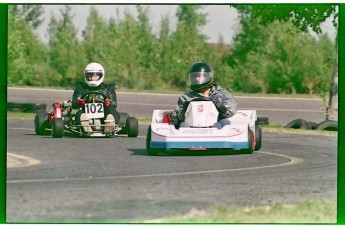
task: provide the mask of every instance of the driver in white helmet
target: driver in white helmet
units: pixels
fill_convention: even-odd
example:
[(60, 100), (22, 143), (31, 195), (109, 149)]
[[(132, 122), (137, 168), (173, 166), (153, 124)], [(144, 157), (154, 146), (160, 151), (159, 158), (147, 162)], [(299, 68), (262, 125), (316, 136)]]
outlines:
[(115, 126), (115, 122), (119, 122), (120, 116), (116, 109), (117, 103), (115, 88), (114, 84), (110, 83), (104, 83), (103, 81), (105, 77), (105, 71), (102, 65), (94, 62), (87, 65), (84, 71), (84, 81), (78, 81), (74, 90), (72, 101), (72, 107), (75, 109), (80, 109), (76, 114), (76, 123), (83, 125), (84, 132), (88, 133), (92, 133), (92, 129), (89, 125), (89, 119), (82, 109), (88, 100), (82, 99), (87, 93), (96, 91), (103, 94), (96, 96), (102, 101), (104, 106), (105, 120), (103, 119), (100, 121), (105, 124), (104, 131), (106, 133), (111, 133)]

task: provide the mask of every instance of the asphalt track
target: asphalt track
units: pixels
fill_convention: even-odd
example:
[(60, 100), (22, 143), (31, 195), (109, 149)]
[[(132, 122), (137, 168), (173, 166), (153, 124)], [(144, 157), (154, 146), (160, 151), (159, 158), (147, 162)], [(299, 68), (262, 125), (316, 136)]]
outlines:
[(135, 222), (188, 213), (194, 209), (202, 210), (215, 205), (243, 206), (258, 206), (279, 203), (291, 204), (306, 199), (337, 199), (337, 138), (324, 136), (307, 136), (284, 134), (263, 133), (263, 148), (253, 154), (238, 154), (234, 152), (207, 153), (203, 152), (181, 152), (165, 156), (147, 156), (145, 148), (145, 141), (147, 125), (141, 125), (138, 138), (129, 138), (125, 136), (113, 138), (95, 138), (89, 139), (70, 137), (55, 139), (49, 136), (38, 136), (34, 133), (32, 121), (21, 121), (7, 120), (7, 150), (8, 158), (7, 181), (7, 222), (46, 222), (103, 223), (107, 222), (118, 223)]

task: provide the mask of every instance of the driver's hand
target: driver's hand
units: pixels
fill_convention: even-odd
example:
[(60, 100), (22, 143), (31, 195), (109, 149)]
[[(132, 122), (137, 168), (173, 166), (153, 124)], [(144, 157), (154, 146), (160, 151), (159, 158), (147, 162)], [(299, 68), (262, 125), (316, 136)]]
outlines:
[(83, 107), (84, 106), (86, 102), (85, 99), (78, 98), (77, 101), (77, 105), (81, 107)]
[(107, 107), (110, 106), (110, 99), (108, 98), (107, 97), (103, 103), (103, 105)]

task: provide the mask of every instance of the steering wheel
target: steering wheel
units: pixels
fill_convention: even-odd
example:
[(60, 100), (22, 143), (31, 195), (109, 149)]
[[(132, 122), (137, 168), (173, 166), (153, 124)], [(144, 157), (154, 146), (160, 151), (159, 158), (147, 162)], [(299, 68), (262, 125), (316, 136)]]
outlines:
[[(87, 102), (88, 103), (92, 103), (88, 100), (92, 99), (92, 95), (94, 95), (94, 101), (97, 102), (103, 102), (107, 97), (105, 94), (98, 91), (90, 91), (86, 93), (81, 96), (81, 98), (86, 100)], [(99, 98), (95, 98), (99, 95), (103, 97), (103, 100), (102, 101), (100, 100), (96, 100)]]

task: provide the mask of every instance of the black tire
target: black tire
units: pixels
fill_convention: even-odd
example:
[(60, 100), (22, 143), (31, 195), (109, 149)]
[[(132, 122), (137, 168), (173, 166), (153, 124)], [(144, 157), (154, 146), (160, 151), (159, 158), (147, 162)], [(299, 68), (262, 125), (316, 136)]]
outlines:
[(314, 122), (308, 121), (307, 122), (308, 126), (310, 130), (316, 130), (316, 129), (318, 125), (319, 124)]
[(51, 126), (49, 126), (49, 122), (48, 117), (49, 113), (45, 112), (38, 112), (35, 116), (34, 121), (34, 125), (35, 133), (38, 135), (49, 135), (50, 133), (51, 132), (46, 130)]
[(24, 104), (23, 105), (23, 112), (29, 113), (33, 113), (41, 111), (45, 111), (47, 106), (46, 105), (46, 104), (30, 103), (26, 103)]
[(62, 119), (63, 118), (54, 118), (52, 122), (52, 136), (55, 138), (61, 138), (63, 136), (64, 132), (64, 123)]
[(269, 125), (269, 122), (267, 121), (255, 121), (255, 125)]
[(138, 120), (134, 117), (128, 117), (126, 121), (126, 125), (128, 137), (137, 137), (138, 135)]
[(255, 129), (255, 140), (256, 142), (255, 147), (255, 151), (257, 151), (261, 149), (262, 139), (262, 129), (258, 126), (256, 126)]
[(263, 122), (261, 121), (265, 122), (268, 122), (268, 117), (264, 116), (260, 116), (262, 117), (257, 117), (257, 121)]
[(316, 129), (320, 131), (338, 131), (338, 122), (333, 120), (326, 120), (318, 124)]
[(163, 151), (165, 150), (162, 148), (152, 148), (150, 144), (151, 142), (151, 126), (149, 126), (147, 130), (146, 143), (146, 150), (148, 155), (152, 156), (156, 156)]
[(8, 102), (7, 105), (7, 111), (16, 112), (23, 112), (24, 106), (22, 103), (18, 103)]
[(283, 127), (286, 128), (301, 129), (306, 129), (306, 130), (310, 129), (306, 120), (300, 119), (296, 119), (292, 121), (285, 126)]
[(249, 148), (245, 151), (249, 154), (252, 154), (254, 152), (255, 148), (255, 139), (253, 131), (249, 129), (248, 132), (248, 138)]

